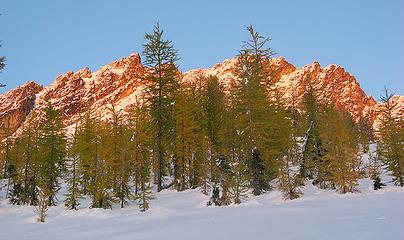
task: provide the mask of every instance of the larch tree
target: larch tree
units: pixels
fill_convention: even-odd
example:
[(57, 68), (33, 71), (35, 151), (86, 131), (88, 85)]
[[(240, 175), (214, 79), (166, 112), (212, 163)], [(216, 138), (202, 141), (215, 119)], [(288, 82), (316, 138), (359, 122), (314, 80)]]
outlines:
[(97, 145), (99, 138), (97, 134), (98, 122), (95, 118), (91, 116), (91, 111), (88, 109), (80, 119), (76, 131), (75, 136), (75, 143), (74, 147), (70, 149), (70, 154), (78, 156), (79, 160), (79, 167), (78, 172), (81, 177), (80, 184), (82, 186), (83, 194), (86, 195), (91, 194), (90, 189), (95, 177), (95, 167), (99, 154)]
[(386, 184), (382, 182), (381, 176), (382, 170), (382, 162), (378, 156), (376, 152), (369, 151), (368, 154), (368, 163), (366, 167), (367, 167), (367, 175), (373, 182), (374, 190), (378, 190), (382, 188), (384, 186), (386, 186)]
[(150, 121), (150, 115), (144, 105), (144, 101), (137, 101), (129, 110), (128, 122), (131, 135), (131, 143), (130, 141), (131, 148), (130, 155), (134, 166), (135, 198), (136, 198), (141, 211), (146, 211), (150, 206), (150, 200), (154, 198), (150, 183), (151, 183), (150, 178), (151, 165), (150, 142), (152, 138), (150, 126), (148, 125)]
[(37, 221), (43, 223), (45, 222), (47, 217), (47, 213), (49, 209), (49, 197), (42, 189), (38, 188), (38, 203), (35, 207), (35, 210), (38, 216)]
[(324, 183), (324, 179), (327, 174), (326, 170), (327, 162), (324, 158), (325, 152), (320, 135), (320, 129), (321, 114), (323, 110), (323, 106), (317, 98), (317, 90), (313, 87), (312, 82), (311, 74), (309, 74), (305, 81), (307, 85), (306, 90), (304, 94), (303, 100), (305, 112), (305, 118), (307, 129), (304, 135), (304, 141), (302, 149), (302, 157), (300, 169), (300, 173), (303, 178), (314, 179), (315, 184), (319, 183), (320, 185)]
[(299, 107), (297, 95), (297, 86), (295, 83), (292, 88), (289, 99), (291, 103), (289, 110), (290, 121), (284, 121), (286, 122), (291, 122), (283, 128), (288, 131), (284, 132), (284, 135), (288, 136), (288, 141), (285, 148), (284, 153), (280, 156), (281, 165), (279, 171), (279, 188), (283, 193), (283, 198), (291, 200), (298, 198), (303, 193), (300, 189), (303, 184), (303, 179), (300, 174), (299, 167), (302, 157), (300, 146), (299, 135), (299, 130), (301, 127), (302, 122), (301, 116), (299, 112)]
[(34, 118), (30, 118), (22, 127), (17, 137), (14, 138), (10, 143), (10, 160), (8, 170), (12, 185), (10, 185), (9, 194), (10, 202), (14, 204), (23, 204), (36, 205), (37, 201), (37, 182), (36, 182), (38, 158), (39, 154), (38, 149), (38, 143), (37, 139), (39, 138), (38, 131), (39, 127)]
[(89, 108), (81, 118), (76, 135), (76, 147), (72, 151), (79, 156), (79, 164), (78, 173), (81, 177), (80, 184), (84, 195), (89, 195), (92, 201), (91, 206), (93, 208), (111, 208), (112, 201), (112, 197), (109, 191), (112, 184), (104, 156), (106, 156), (109, 152), (104, 149), (110, 147), (105, 139), (110, 137), (110, 135), (107, 131), (105, 124), (100, 121), (99, 117), (93, 116)]
[(37, 188), (38, 166), (40, 154), (39, 149), (38, 139), (40, 136), (40, 127), (39, 122), (35, 116), (38, 113), (32, 112), (30, 118), (24, 125), (22, 129), (20, 137), (22, 140), (24, 147), (24, 155), (23, 153), (24, 161), (24, 185), (22, 199), (24, 204), (35, 205), (37, 204), (37, 199), (38, 195)]
[(68, 193), (66, 195), (65, 206), (72, 210), (76, 210), (80, 204), (78, 200), (82, 198), (82, 190), (80, 185), (80, 181), (81, 176), (79, 174), (79, 156), (74, 148), (78, 147), (76, 143), (78, 126), (76, 123), (74, 135), (70, 138), (69, 149), (67, 155), (69, 159), (66, 163), (66, 174), (65, 181), (66, 179)]
[(369, 119), (365, 117), (361, 117), (359, 120), (358, 124), (359, 138), (359, 142), (361, 146), (361, 149), (362, 153), (368, 153), (369, 149), (369, 144), (372, 142), (374, 142), (374, 135), (372, 125)]
[(270, 169), (270, 159), (268, 150), (271, 146), (267, 145), (269, 129), (271, 128), (271, 122), (267, 119), (271, 114), (269, 105), (268, 92), (267, 88), (265, 84), (268, 80), (269, 74), (264, 67), (263, 63), (265, 59), (270, 58), (274, 53), (272, 49), (265, 46), (271, 39), (262, 37), (250, 25), (247, 29), (251, 37), (249, 40), (244, 42), (243, 48), (238, 56), (238, 69), (239, 81), (234, 90), (235, 97), (232, 103), (238, 114), (235, 114), (237, 130), (245, 141), (243, 148), (244, 152), (249, 154), (249, 171), (254, 195), (258, 195), (269, 189)]
[(175, 188), (180, 191), (190, 188), (193, 169), (193, 165), (197, 146), (197, 135), (198, 125), (196, 117), (198, 105), (193, 95), (192, 86), (187, 86), (187, 83), (182, 83), (177, 94), (175, 107), (174, 107), (176, 127), (175, 128), (175, 144), (174, 167)]
[(109, 110), (111, 117), (106, 123), (107, 131), (106, 139), (107, 143), (106, 147), (107, 149), (106, 159), (108, 171), (110, 172), (114, 194), (119, 200), (122, 209), (128, 202), (132, 194), (132, 190), (130, 178), (131, 178), (133, 171), (133, 166), (130, 159), (129, 150), (131, 135), (126, 123), (125, 122), (123, 114), (117, 111), (113, 103)]
[(174, 114), (175, 97), (179, 82), (179, 72), (176, 63), (179, 59), (178, 52), (174, 47), (172, 42), (163, 38), (163, 32), (157, 22), (152, 33), (146, 33), (145, 38), (146, 42), (143, 46), (144, 65), (149, 69), (144, 77), (146, 84), (146, 91), (148, 95), (149, 104), (152, 120), (153, 129), (155, 134), (155, 149), (157, 157), (157, 190), (160, 191), (163, 189), (163, 178), (166, 172), (168, 154), (169, 146), (173, 141), (175, 125)]
[(7, 185), (6, 195), (9, 199), (10, 203), (13, 204), (19, 205), (22, 203), (21, 199), (23, 187), (22, 184), (23, 158), (22, 156), (23, 152), (23, 144), (20, 138), (16, 138), (11, 140), (10, 155), (10, 160), (7, 169), (8, 182)]
[(66, 146), (65, 135), (61, 118), (59, 111), (54, 108), (52, 104), (49, 101), (44, 111), (44, 118), (42, 119), (40, 132), (39, 145), (39, 149), (40, 157), (38, 169), (39, 169), (38, 181), (38, 185), (43, 191), (46, 196), (48, 196), (48, 203), (50, 206), (56, 204), (56, 194), (60, 188), (59, 177), (61, 176), (61, 172), (64, 167)]
[(353, 192), (358, 184), (360, 160), (358, 153), (358, 141), (356, 132), (354, 132), (354, 127), (353, 120), (351, 120), (349, 116), (332, 106), (329, 106), (326, 110), (320, 129), (320, 134), (324, 146), (327, 150), (324, 157), (328, 163), (326, 167), (329, 174), (323, 177), (322, 181), (324, 187), (335, 188), (343, 193)]
[(207, 193), (207, 189), (211, 189), (212, 191), (216, 188), (220, 188), (220, 170), (216, 163), (220, 156), (224, 155), (223, 143), (224, 145), (223, 132), (225, 117), (226, 106), (225, 93), (217, 77), (213, 76), (209, 76), (207, 77), (200, 77), (199, 81), (203, 81), (203, 86), (201, 90), (201, 124), (207, 140), (206, 144), (207, 152), (205, 164), (205, 183), (203, 188)]
[(12, 136), (13, 130), (11, 126), (11, 121), (10, 116), (6, 115), (4, 118), (3, 122), (1, 123), (0, 128), (2, 135), (5, 139), (4, 140), (0, 142), (1, 152), (1, 174), (3, 179), (7, 179), (7, 183), (6, 196), (8, 196), (8, 192), (10, 187), (11, 181), (10, 171), (12, 170), (13, 166), (10, 166), (11, 164), (12, 153), (11, 150), (13, 144), (13, 140), (11, 136)]
[(138, 195), (137, 194), (138, 200), (138, 204), (141, 211), (143, 212), (149, 209), (150, 205), (150, 200), (154, 198), (154, 197), (150, 183), (150, 158), (149, 158), (145, 155), (142, 162), (141, 161), (140, 170), (140, 185)]
[(249, 165), (248, 167), (249, 154), (245, 153), (242, 147), (243, 140), (241, 139), (241, 135), (236, 130), (233, 123), (233, 117), (229, 114), (226, 118), (225, 125), (225, 132), (226, 130), (225, 139), (225, 154), (229, 159), (232, 171), (232, 175), (230, 177), (229, 187), (230, 195), (232, 199), (235, 204), (239, 204), (243, 201), (247, 200), (250, 183), (249, 180)]
[(379, 156), (385, 164), (387, 169), (392, 173), (394, 183), (402, 187), (404, 186), (404, 120), (398, 116), (393, 113), (394, 109), (397, 103), (393, 102), (393, 95), (389, 93), (387, 89), (385, 88), (384, 94), (381, 98), (382, 103), (381, 114), (381, 125), (378, 132), (380, 136), (378, 143), (378, 154)]
[(118, 183), (113, 181), (115, 181), (116, 172), (114, 168), (113, 170), (114, 165), (112, 160), (115, 160), (111, 156), (111, 147), (114, 148), (115, 146), (111, 144), (111, 135), (109, 123), (105, 121), (99, 121), (97, 125), (95, 146), (95, 150), (96, 154), (95, 163), (92, 169), (93, 169), (94, 178), (91, 187), (91, 191), (93, 195), (93, 201), (91, 207), (96, 208), (112, 209), (112, 205), (117, 201), (116, 197), (114, 195), (114, 188)]
[[(6, 60), (5, 56), (0, 56), (0, 74), (1, 72), (5, 67), (7, 65), (5, 64)], [(5, 85), (1, 83), (0, 84), (0, 88), (5, 87)], [(1, 48), (1, 43), (0, 46)]]

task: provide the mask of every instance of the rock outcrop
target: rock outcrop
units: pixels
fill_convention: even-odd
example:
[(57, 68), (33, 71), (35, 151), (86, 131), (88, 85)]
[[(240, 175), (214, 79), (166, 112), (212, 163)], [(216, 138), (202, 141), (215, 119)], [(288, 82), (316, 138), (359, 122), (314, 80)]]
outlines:
[[(76, 72), (68, 72), (57, 77), (51, 85), (45, 88), (33, 82), (29, 82), (5, 94), (0, 96), (0, 123), (4, 125), (8, 121), (14, 130), (18, 128), (33, 108), (42, 109), (48, 100), (63, 114), (63, 118), (67, 126), (74, 124), (80, 115), (90, 108), (102, 117), (108, 115), (108, 107), (114, 104), (116, 110), (124, 110), (130, 105), (144, 97), (144, 75), (147, 70), (142, 64), (139, 54), (135, 53), (127, 57), (113, 62), (92, 73), (89, 68), (84, 68)], [(284, 99), (286, 104), (298, 104), (302, 102), (304, 92), (308, 86), (309, 78), (312, 86), (317, 90), (318, 96), (322, 101), (331, 102), (338, 107), (347, 111), (357, 120), (361, 117), (367, 117), (372, 121), (374, 128), (378, 128), (380, 120), (380, 105), (370, 96), (366, 95), (355, 78), (342, 67), (334, 64), (322, 68), (317, 61), (301, 68), (297, 68), (281, 57), (265, 61), (265, 67), (272, 69), (271, 81), (280, 92)], [(196, 69), (184, 73), (184, 81), (195, 81), (201, 76), (213, 75), (218, 77), (228, 93), (230, 86), (237, 81), (237, 61), (234, 57), (207, 69)], [(397, 116), (404, 117), (404, 96), (395, 96), (393, 100), (396, 104), (394, 112)]]
[(8, 134), (16, 130), (25, 120), (28, 115), (32, 110), (35, 106), (36, 95), (44, 88), (42, 86), (32, 81), (30, 81), (0, 96), (0, 140), (4, 138)]

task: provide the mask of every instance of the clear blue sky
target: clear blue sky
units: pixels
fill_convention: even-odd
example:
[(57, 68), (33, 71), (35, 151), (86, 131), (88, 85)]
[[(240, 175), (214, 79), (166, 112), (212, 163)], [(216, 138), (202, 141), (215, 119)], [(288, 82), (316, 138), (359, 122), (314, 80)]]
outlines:
[(378, 98), (384, 85), (398, 94), (404, 94), (404, 0), (380, 0), (312, 1), (308, 0), (282, 1), (191, 1), (161, 1), (87, 0), (45, 1), (0, 0), (0, 37), (3, 45), (0, 49), (0, 54), (8, 57), (7, 66), (0, 75), (0, 81), (9, 85), (1, 93), (27, 81), (33, 80), (44, 85), (50, 84), (56, 76), (70, 70), (75, 71), (86, 66), (95, 71), (101, 66), (128, 55), (132, 52), (141, 52), (144, 33), (152, 30), (153, 25), (157, 20), (180, 52), (181, 59), (180, 66), (183, 71), (195, 68), (210, 66), (236, 54), (247, 34), (243, 27), (252, 23), (260, 33), (273, 39), (272, 46), (279, 54), (298, 67), (318, 60), (323, 66), (333, 63), (341, 65), (357, 78), (365, 92)]

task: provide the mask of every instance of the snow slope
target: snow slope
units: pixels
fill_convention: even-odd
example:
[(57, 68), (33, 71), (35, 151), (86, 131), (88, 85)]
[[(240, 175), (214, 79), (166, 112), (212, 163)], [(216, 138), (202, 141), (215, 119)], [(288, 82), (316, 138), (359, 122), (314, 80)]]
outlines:
[[(31, 206), (12, 206), (4, 198), (5, 189), (0, 190), (0, 240), (79, 240), (83, 239), (112, 240), (156, 240), (161, 239), (190, 240), (223, 239), (240, 240), (271, 239), (280, 240), (284, 239), (337, 240), (399, 240), (404, 239), (404, 188), (393, 186), (389, 175), (384, 173), (381, 180), (389, 186), (374, 192), (371, 179), (360, 179), (358, 193), (340, 194), (330, 190), (320, 190), (308, 181), (303, 191), (303, 197), (290, 201), (283, 201), (281, 192), (274, 190), (257, 197), (250, 196), (249, 200), (239, 205), (232, 205), (225, 207), (206, 207), (208, 198), (197, 189), (180, 192), (165, 190), (157, 194), (155, 199), (151, 201), (151, 209), (142, 214), (136, 205), (132, 204), (124, 209), (115, 206), (113, 210), (89, 209), (90, 199), (83, 199), (79, 211), (67, 210), (63, 205), (64, 194), (59, 195), (60, 205), (50, 208), (46, 223), (38, 223), (36, 219), (35, 208)], [(369, 161), (366, 154), (361, 157), (364, 165)], [(60, 192), (66, 192), (65, 185)], [(370, 151), (375, 152), (374, 144)]]
[(126, 239), (195, 239), (230, 239), (234, 240), (243, 239), (330, 239), (404, 239), (403, 223), (404, 219), (404, 188), (390, 186), (378, 191), (372, 191), (370, 180), (361, 180), (362, 193), (342, 195), (331, 191), (320, 190), (310, 185), (304, 189), (305, 195), (300, 199), (284, 202), (277, 190), (252, 199), (238, 206), (234, 205), (226, 207), (206, 207), (207, 197), (203, 195), (197, 190), (190, 190), (179, 193), (171, 190), (166, 190), (158, 194), (156, 199), (152, 201), (150, 211), (141, 214), (136, 205), (121, 209), (108, 210), (83, 208), (78, 211), (68, 211), (61, 205), (50, 209), (47, 222), (43, 224), (36, 222), (33, 207), (8, 205), (4, 199), (0, 204), (0, 239), (12, 240), (51, 239), (65, 240), (70, 239), (95, 239), (99, 240)]

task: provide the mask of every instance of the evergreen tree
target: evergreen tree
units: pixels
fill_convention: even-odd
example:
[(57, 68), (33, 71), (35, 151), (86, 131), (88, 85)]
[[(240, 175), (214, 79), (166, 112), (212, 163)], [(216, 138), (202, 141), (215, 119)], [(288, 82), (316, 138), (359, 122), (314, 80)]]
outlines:
[(38, 131), (38, 125), (33, 123), (32, 119), (29, 119), (21, 128), (21, 130), (16, 137), (9, 137), (3, 141), (4, 151), (4, 155), (7, 159), (7, 164), (6, 175), (8, 179), (6, 192), (6, 196), (9, 197), (12, 204), (26, 204), (35, 205), (37, 197), (36, 188), (37, 163), (38, 161), (38, 145), (37, 140), (39, 136), (37, 135)]
[(110, 142), (111, 134), (109, 126), (107, 124), (100, 121), (98, 116), (93, 116), (89, 108), (81, 118), (80, 121), (75, 138), (75, 147), (71, 150), (73, 155), (77, 155), (79, 163), (78, 166), (78, 175), (81, 177), (80, 182), (80, 188), (82, 189), (83, 195), (89, 195), (91, 198), (91, 208), (111, 208), (114, 200), (110, 190), (113, 186), (112, 177), (113, 173), (111, 169), (111, 160), (110, 155), (112, 146)]
[(176, 134), (175, 145), (174, 170), (175, 186), (178, 191), (183, 191), (191, 186), (191, 180), (193, 169), (193, 165), (197, 144), (197, 135), (198, 125), (196, 120), (197, 108), (198, 107), (195, 99), (192, 93), (192, 87), (187, 87), (185, 82), (180, 87), (180, 88), (176, 98), (175, 111), (176, 129), (175, 136)]
[(77, 210), (77, 207), (80, 205), (79, 200), (82, 196), (82, 191), (80, 187), (79, 181), (80, 177), (78, 169), (79, 169), (79, 156), (74, 149), (78, 146), (76, 144), (78, 127), (76, 123), (75, 131), (74, 135), (71, 140), (71, 145), (68, 152), (69, 162), (67, 162), (67, 169), (66, 167), (67, 173), (66, 180), (68, 188), (68, 192), (66, 195), (65, 206), (71, 209)]
[[(303, 147), (303, 152), (302, 161), (301, 165), (300, 170), (302, 177), (312, 179), (327, 174), (320, 171), (316, 171), (315, 167), (319, 165), (323, 162), (324, 149), (321, 141), (319, 129), (320, 114), (322, 110), (322, 106), (321, 105), (316, 98), (316, 90), (312, 87), (311, 82), (312, 80), (310, 74), (309, 74), (306, 80), (306, 84), (309, 84), (304, 95), (305, 115), (307, 126), (307, 131), (304, 136), (305, 140)], [(323, 181), (320, 179), (316, 179), (316, 181)]]
[(230, 165), (228, 160), (224, 155), (220, 155), (217, 164), (220, 174), (220, 185), (222, 189), (222, 193), (220, 197), (220, 205), (223, 206), (229, 205), (231, 202), (229, 191), (230, 191), (231, 183), (231, 179), (233, 175), (233, 173)]
[(303, 192), (299, 189), (303, 184), (304, 179), (301, 176), (299, 170), (299, 163), (301, 163), (302, 156), (298, 138), (299, 138), (299, 128), (301, 128), (302, 121), (301, 116), (298, 110), (299, 106), (297, 98), (297, 85), (292, 85), (292, 91), (290, 94), (290, 103), (291, 101), (290, 112), (291, 124), (287, 127), (289, 131), (285, 134), (289, 136), (289, 141), (286, 148), (285, 152), (281, 158), (282, 164), (279, 171), (279, 188), (283, 193), (283, 198), (291, 200), (298, 198)]
[(237, 112), (235, 124), (237, 129), (245, 141), (243, 145), (243, 151), (251, 153), (249, 161), (251, 183), (254, 189), (254, 194), (259, 195), (264, 191), (269, 190), (270, 168), (272, 157), (268, 150), (269, 147), (274, 147), (268, 145), (269, 136), (267, 135), (271, 127), (271, 122), (267, 118), (272, 114), (269, 105), (267, 87), (264, 85), (268, 79), (269, 73), (264, 69), (263, 62), (265, 58), (271, 57), (274, 53), (271, 48), (265, 48), (270, 39), (264, 38), (255, 31), (251, 25), (247, 29), (251, 35), (251, 39), (245, 42), (241, 51), (238, 57), (238, 63), (239, 81), (234, 90), (235, 96), (231, 102)]
[(151, 188), (150, 183), (150, 162), (149, 158), (146, 157), (148, 156), (144, 156), (144, 158), (142, 162), (141, 161), (140, 172), (140, 186), (138, 196), (138, 204), (141, 211), (143, 212), (149, 209), (150, 205), (150, 200), (154, 198)]
[[(5, 56), (0, 56), (0, 74), (1, 72), (4, 68), (6, 64), (5, 65), (6, 60)], [(1, 83), (0, 84), (0, 88), (3, 87), (5, 87), (5, 85)], [(1, 48), (1, 43), (0, 46)]]
[(8, 194), (8, 198), (10, 199), (10, 203), (18, 205), (22, 204), (23, 185), (22, 171), (23, 173), (23, 159), (22, 154), (23, 146), (20, 138), (16, 138), (11, 141), (11, 151), (10, 161), (8, 165), (7, 172), (8, 180), (7, 189), (6, 193)]
[(321, 136), (324, 146), (327, 150), (324, 159), (326, 159), (329, 164), (325, 166), (329, 175), (323, 177), (322, 181), (326, 187), (328, 182), (330, 183), (332, 188), (335, 188), (343, 193), (352, 192), (358, 184), (359, 174), (360, 159), (358, 155), (358, 145), (357, 134), (354, 130), (354, 125), (350, 117), (340, 111), (337, 110), (333, 107), (329, 107), (325, 113), (326, 114), (321, 125)]
[(163, 38), (163, 32), (160, 28), (158, 22), (154, 27), (153, 33), (146, 33), (145, 36), (147, 43), (143, 45), (144, 48), (142, 54), (144, 57), (144, 65), (150, 69), (144, 78), (147, 83), (146, 90), (149, 97), (149, 103), (152, 119), (153, 129), (155, 133), (155, 145), (157, 157), (157, 190), (160, 191), (163, 189), (163, 177), (167, 163), (166, 155), (168, 156), (169, 145), (173, 142), (172, 136), (174, 136), (174, 114), (175, 94), (178, 88), (178, 72), (176, 63), (179, 59), (177, 51), (174, 48), (172, 42)]
[(290, 141), (285, 154), (282, 159), (282, 164), (280, 168), (279, 177), (279, 187), (283, 194), (284, 199), (292, 200), (298, 198), (302, 193), (300, 188), (303, 184), (303, 179), (300, 174), (299, 169), (298, 163), (300, 163), (301, 155), (299, 147), (296, 139), (297, 137), (297, 131), (295, 125), (294, 128), (290, 135)]
[(266, 168), (260, 152), (257, 147), (252, 150), (251, 171), (252, 178), (251, 185), (253, 190), (253, 194), (255, 195), (259, 195), (261, 194), (263, 190), (265, 190), (269, 189), (269, 183), (266, 177)]
[(24, 169), (23, 172), (23, 190), (22, 201), (24, 204), (37, 205), (37, 186), (38, 166), (40, 154), (39, 149), (38, 139), (40, 136), (40, 127), (39, 122), (36, 118), (36, 112), (31, 113), (31, 117), (25, 124), (22, 129), (20, 136), (23, 146)]
[(1, 150), (1, 174), (3, 179), (7, 179), (7, 177), (9, 182), (11, 180), (10, 179), (7, 174), (8, 164), (9, 166), (11, 155), (11, 151), (10, 151), (12, 144), (12, 140), (11, 136), (13, 132), (13, 130), (11, 127), (10, 120), (11, 122), (10, 116), (5, 116), (5, 118), (3, 122), (2, 122), (0, 126), (1, 127), (0, 129), (4, 138), (4, 140), (0, 142)]
[(370, 151), (368, 153), (368, 159), (369, 161), (367, 167), (368, 173), (368, 177), (373, 181), (374, 189), (374, 190), (378, 190), (382, 188), (383, 186), (387, 186), (381, 181), (382, 164), (378, 156), (374, 153)]
[(359, 120), (358, 125), (359, 137), (359, 141), (361, 145), (361, 149), (363, 153), (367, 153), (369, 150), (369, 144), (374, 141), (373, 129), (371, 124), (368, 118), (362, 117)]
[(404, 119), (398, 117), (393, 114), (393, 110), (397, 105), (392, 101), (393, 95), (389, 93), (385, 87), (385, 92), (381, 99), (382, 103), (381, 114), (382, 114), (381, 121), (381, 125), (379, 129), (380, 140), (378, 142), (378, 149), (379, 155), (386, 165), (387, 168), (391, 173), (393, 177), (393, 181), (400, 186), (404, 186), (404, 126)]
[(108, 208), (112, 209), (112, 206), (116, 199), (113, 197), (113, 192), (116, 182), (114, 182), (114, 172), (110, 154), (111, 152), (111, 145), (110, 140), (111, 136), (110, 132), (110, 128), (106, 122), (101, 122), (101, 121), (97, 123), (96, 135), (94, 143), (95, 147), (94, 156), (94, 164), (92, 168), (92, 180), (89, 191), (92, 196), (92, 208), (102, 208), (106, 209)]
[(303, 180), (298, 171), (296, 171), (297, 167), (293, 164), (293, 160), (290, 160), (290, 156), (285, 156), (283, 160), (283, 164), (280, 170), (279, 181), (279, 188), (283, 193), (283, 198), (286, 199), (292, 200), (297, 198), (301, 196), (302, 194), (302, 190), (301, 192), (300, 188), (303, 184)]
[(134, 177), (134, 183), (135, 191), (134, 193), (137, 197), (139, 187), (141, 183), (141, 168), (144, 158), (151, 158), (149, 153), (150, 149), (150, 139), (151, 141), (150, 132), (150, 128), (148, 125), (150, 118), (146, 109), (142, 104), (145, 102), (140, 102), (136, 99), (135, 104), (129, 109), (128, 114), (128, 120), (129, 130), (132, 135), (130, 141), (130, 156), (133, 167)]
[(124, 121), (122, 114), (116, 111), (114, 104), (109, 110), (112, 118), (106, 123), (108, 136), (106, 136), (107, 146), (107, 152), (106, 156), (107, 162), (107, 168), (111, 175), (114, 194), (119, 200), (122, 209), (127, 203), (132, 194), (130, 180), (133, 170), (133, 165), (131, 164), (129, 152), (130, 141), (132, 136)]
[(203, 82), (203, 86), (201, 89), (201, 101), (200, 105), (202, 109), (200, 115), (203, 132), (206, 137), (206, 150), (207, 156), (200, 156), (203, 157), (207, 157), (205, 164), (204, 182), (203, 189), (207, 194), (208, 188), (212, 185), (212, 191), (216, 188), (220, 188), (220, 171), (217, 166), (216, 163), (220, 156), (224, 154), (224, 130), (223, 132), (225, 118), (226, 104), (225, 93), (217, 77), (213, 76), (204, 77), (200, 76), (198, 80)]
[(49, 196), (47, 196), (45, 192), (40, 189), (38, 189), (38, 203), (35, 208), (36, 212), (38, 215), (37, 221), (44, 223), (46, 221), (47, 213), (48, 209), (49, 211)]
[(55, 205), (55, 194), (59, 191), (60, 187), (58, 179), (61, 175), (61, 171), (64, 166), (65, 154), (66, 146), (61, 118), (58, 109), (57, 111), (49, 101), (44, 111), (44, 119), (42, 120), (41, 135), (39, 141), (39, 149), (40, 157), (39, 166), (38, 185), (43, 191), (45, 195), (49, 197), (48, 204), (51, 205)]
[(74, 141), (75, 143), (74, 147), (70, 150), (72, 155), (77, 155), (79, 159), (79, 167), (78, 171), (81, 178), (80, 183), (84, 195), (90, 194), (89, 190), (94, 182), (95, 176), (95, 169), (96, 164), (99, 154), (99, 135), (97, 130), (99, 130), (99, 123), (96, 118), (91, 116), (91, 111), (87, 110), (84, 115), (80, 119), (77, 128)]
[(240, 204), (242, 201), (247, 200), (248, 196), (249, 186), (249, 180), (248, 176), (249, 170), (247, 163), (248, 156), (245, 153), (241, 147), (242, 140), (241, 140), (239, 135), (235, 134), (234, 133), (231, 126), (228, 126), (229, 130), (233, 133), (231, 142), (227, 149), (229, 150), (228, 154), (231, 158), (231, 163), (232, 175), (230, 181), (230, 194), (235, 204)]
[(150, 184), (150, 168), (151, 164), (150, 159), (151, 159), (150, 152), (150, 142), (151, 138), (150, 133), (150, 126), (147, 125), (150, 121), (150, 117), (144, 106), (144, 102), (140, 102), (136, 101), (129, 111), (129, 128), (132, 133), (131, 142), (131, 159), (133, 160), (135, 172), (134, 181), (135, 179), (135, 194), (138, 201), (138, 204), (141, 211), (146, 211), (150, 206), (150, 200), (153, 199), (153, 195)]

